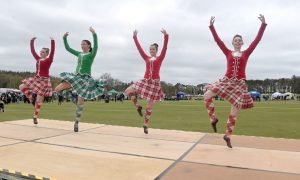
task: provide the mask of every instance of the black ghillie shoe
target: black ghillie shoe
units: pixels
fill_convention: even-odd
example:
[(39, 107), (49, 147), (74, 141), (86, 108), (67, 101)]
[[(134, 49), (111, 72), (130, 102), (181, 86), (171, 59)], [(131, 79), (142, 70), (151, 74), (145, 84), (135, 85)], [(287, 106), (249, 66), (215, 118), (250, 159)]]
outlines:
[(33, 117), (33, 122), (36, 126), (38, 123), (37, 118), (35, 117)]
[(137, 109), (138, 114), (142, 117), (143, 117), (142, 108), (142, 106), (138, 106)]
[(143, 127), (144, 129), (144, 133), (147, 134), (148, 134), (148, 128), (145, 124)]
[(230, 148), (232, 148), (231, 142), (230, 138), (226, 135), (224, 135), (223, 138), (226, 142), (227, 146)]
[(217, 132), (217, 127), (218, 119), (216, 117), (215, 120), (211, 123), (212, 129), (213, 127), (214, 132)]
[(78, 132), (79, 130), (78, 122), (75, 122), (74, 127), (74, 132)]

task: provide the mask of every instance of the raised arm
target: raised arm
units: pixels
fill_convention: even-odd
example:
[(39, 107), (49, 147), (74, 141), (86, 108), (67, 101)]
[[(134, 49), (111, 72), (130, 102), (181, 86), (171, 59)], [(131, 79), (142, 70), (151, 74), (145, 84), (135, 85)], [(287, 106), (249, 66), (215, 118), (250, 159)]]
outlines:
[(133, 33), (133, 38), (136, 46), (140, 54), (145, 61), (148, 57), (144, 51), (143, 50), (138, 41), (137, 36), (138, 31), (136, 29)]
[(36, 38), (37, 37), (33, 37), (30, 42), (30, 46), (31, 52), (34, 57), (36, 60), (40, 59), (40, 58), (36, 52), (34, 46), (34, 42)]
[(76, 56), (77, 56), (81, 53), (80, 52), (75, 50), (71, 48), (70, 47), (67, 40), (67, 36), (69, 35), (69, 32), (66, 32), (63, 37), (64, 45), (66, 50), (72, 54)]
[(250, 45), (244, 52), (245, 53), (249, 56), (251, 54), (258, 44), (262, 37), (264, 32), (267, 25), (265, 21), (265, 20), (264, 16), (260, 14), (258, 18), (260, 19), (261, 23), (261, 24), (260, 28), (256, 37), (252, 43)]
[(55, 42), (53, 38), (51, 36), (50, 40), (51, 38), (51, 46), (50, 50), (49, 59), (50, 61), (54, 61), (53, 60), (55, 49)]
[(159, 60), (160, 59), (162, 62), (165, 57), (167, 49), (169, 37), (168, 32), (167, 34), (166, 30), (162, 29), (161, 31), (164, 35), (164, 42), (163, 46), (160, 56)]
[(93, 57), (95, 57), (97, 52), (98, 46), (98, 42), (97, 35), (95, 31), (91, 26), (90, 29), (90, 30), (93, 35), (93, 47), (91, 53)]
[(230, 51), (226, 46), (222, 40), (220, 39), (214, 27), (214, 25), (215, 17), (212, 16), (210, 21), (210, 25), (209, 27), (215, 41), (224, 54), (227, 55), (228, 51)]

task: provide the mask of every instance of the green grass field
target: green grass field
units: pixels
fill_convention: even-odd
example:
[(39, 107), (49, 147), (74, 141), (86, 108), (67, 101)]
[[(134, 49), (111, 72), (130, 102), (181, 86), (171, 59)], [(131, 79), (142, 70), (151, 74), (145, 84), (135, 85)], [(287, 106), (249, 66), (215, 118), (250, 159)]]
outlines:
[[(243, 110), (239, 111), (237, 124), (233, 133), (237, 135), (243, 135), (275, 137), (300, 139), (300, 101), (269, 101), (267, 102), (256, 102), (254, 109)], [(176, 102), (170, 101), (165, 101), (154, 105), (153, 114), (150, 123), (150, 128), (171, 129), (189, 131), (212, 132), (207, 114), (202, 101), (180, 101)], [(125, 101), (123, 104), (119, 102), (102, 103), (98, 102), (87, 102), (85, 106), (81, 121), (84, 122), (105, 124), (116, 125), (141, 127), (143, 122), (143, 118), (139, 117), (130, 101)], [(65, 102), (59, 107), (56, 102), (53, 103), (43, 104), (40, 114), (40, 118), (62, 120), (73, 121), (75, 114), (75, 105), (69, 102)], [(25, 119), (30, 119), (33, 113), (33, 109), (32, 105), (20, 103), (6, 106), (5, 113), (0, 113), (0, 121), (5, 121)], [(219, 133), (224, 133), (227, 119), (230, 109), (230, 105), (225, 101), (215, 101), (216, 109), (216, 114), (220, 121), (218, 124)], [(145, 105), (145, 102), (141, 101), (142, 105)]]

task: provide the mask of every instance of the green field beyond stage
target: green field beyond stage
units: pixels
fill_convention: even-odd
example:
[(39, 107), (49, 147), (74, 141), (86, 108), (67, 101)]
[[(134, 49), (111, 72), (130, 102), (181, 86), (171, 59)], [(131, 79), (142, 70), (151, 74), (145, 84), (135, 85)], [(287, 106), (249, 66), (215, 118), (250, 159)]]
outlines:
[[(300, 101), (268, 101), (266, 102), (256, 102), (254, 109), (243, 110), (239, 111), (237, 123), (233, 134), (240, 135), (261, 136), (300, 139)], [(154, 105), (153, 114), (150, 123), (150, 128), (169, 129), (189, 131), (208, 132), (212, 132), (207, 114), (202, 101), (165, 101)], [(143, 123), (143, 118), (138, 115), (130, 100), (123, 103), (119, 102), (102, 103), (98, 102), (86, 102), (81, 121), (83, 122), (115, 125), (141, 127)], [(75, 116), (75, 107), (73, 103), (69, 102), (65, 102), (59, 107), (56, 102), (51, 103), (43, 103), (39, 118), (48, 119), (52, 119), (68, 121), (73, 121)], [(5, 121), (27, 119), (31, 118), (33, 113), (33, 105), (20, 103), (7, 105), (4, 113), (0, 112), (0, 121)], [(230, 109), (230, 105), (225, 101), (215, 101), (216, 114), (220, 121), (218, 125), (219, 133), (224, 133), (227, 119)], [(140, 101), (145, 108), (145, 101)]]

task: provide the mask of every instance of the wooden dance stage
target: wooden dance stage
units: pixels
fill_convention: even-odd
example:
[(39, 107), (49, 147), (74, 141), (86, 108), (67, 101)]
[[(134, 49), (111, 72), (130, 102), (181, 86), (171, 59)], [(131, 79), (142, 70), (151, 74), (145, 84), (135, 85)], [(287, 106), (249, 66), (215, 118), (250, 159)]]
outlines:
[(37, 127), (33, 125), (31, 120), (25, 120), (9, 121), (0, 123), (0, 178), (5, 176), (3, 169), (13, 172), (17, 171), (53, 180), (111, 179), (133, 180), (138, 179), (188, 180), (199, 179), (212, 180), (216, 179), (263, 180), (267, 179), (278, 180), (286, 179), (293, 180), (300, 180), (300, 140), (241, 136), (232, 136), (233, 150), (226, 147), (221, 134), (200, 133), (171, 130), (149, 129), (149, 135), (144, 135), (142, 128), (115, 126), (99, 124), (80, 123), (80, 132), (73, 133), (73, 122), (40, 119)]

